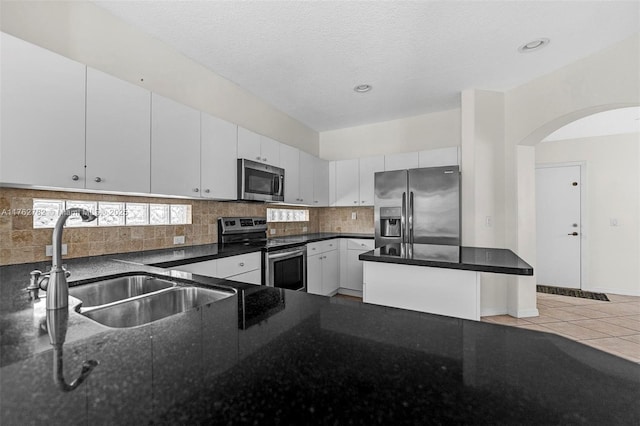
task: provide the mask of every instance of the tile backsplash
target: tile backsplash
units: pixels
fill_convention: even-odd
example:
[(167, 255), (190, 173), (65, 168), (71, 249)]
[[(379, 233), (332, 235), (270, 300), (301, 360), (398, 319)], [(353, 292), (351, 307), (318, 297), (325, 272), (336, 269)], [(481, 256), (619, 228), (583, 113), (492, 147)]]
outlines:
[[(252, 216), (265, 217), (268, 204), (254, 203), (224, 202), (205, 200), (189, 200), (168, 198), (128, 196), (9, 188), (0, 188), (0, 265), (36, 262), (51, 259), (45, 255), (45, 246), (51, 244), (52, 229), (33, 229), (33, 217), (31, 213), (34, 198), (151, 203), (192, 204), (192, 224), (185, 225), (133, 226), (122, 226), (91, 228), (69, 228), (64, 231), (63, 241), (68, 247), (68, 253), (64, 258), (70, 258), (176, 247), (173, 243), (173, 236), (185, 235), (185, 245), (217, 243), (217, 217), (222, 216)], [(275, 234), (267, 233), (271, 237), (322, 232), (344, 232), (373, 233), (373, 207), (368, 207), (346, 208), (309, 208), (309, 222), (269, 223), (269, 229), (275, 229)], [(351, 212), (356, 212), (356, 220), (351, 219)]]

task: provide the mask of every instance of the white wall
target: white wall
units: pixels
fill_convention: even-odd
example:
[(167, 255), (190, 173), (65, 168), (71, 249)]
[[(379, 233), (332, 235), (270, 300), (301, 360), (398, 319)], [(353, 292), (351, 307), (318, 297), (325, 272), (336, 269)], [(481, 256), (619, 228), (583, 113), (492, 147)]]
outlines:
[(426, 114), (388, 121), (330, 131), (321, 132), (319, 137), (320, 151), (320, 157), (329, 160), (347, 159), (404, 152), (412, 152), (424, 150), (456, 146), (460, 146), (460, 109), (439, 112)]
[[(546, 164), (579, 161), (586, 162), (586, 180), (584, 187), (586, 194), (586, 218), (582, 220), (585, 227), (583, 235), (587, 265), (586, 290), (636, 295), (640, 296), (640, 271), (638, 267), (640, 255), (640, 134), (630, 134), (585, 138), (541, 143), (536, 146), (536, 164)], [(613, 218), (617, 219), (619, 226), (611, 226), (609, 221)]]
[(315, 155), (319, 154), (318, 133), (246, 91), (181, 54), (167, 45), (135, 28), (90, 2), (56, 1), (3, 1), (1, 5), (0, 27), (3, 31), (82, 63), (143, 87), (149, 90), (242, 126)]

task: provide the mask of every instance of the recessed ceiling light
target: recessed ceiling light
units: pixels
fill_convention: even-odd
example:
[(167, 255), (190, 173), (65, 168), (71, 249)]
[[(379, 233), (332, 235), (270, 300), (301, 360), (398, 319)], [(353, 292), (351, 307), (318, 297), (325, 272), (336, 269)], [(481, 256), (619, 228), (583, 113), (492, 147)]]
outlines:
[(369, 92), (372, 88), (372, 86), (368, 84), (361, 84), (354, 87), (354, 91), (360, 93), (364, 93)]
[(547, 38), (540, 38), (535, 40), (534, 40), (527, 43), (523, 45), (518, 48), (518, 51), (522, 53), (526, 53), (538, 50), (544, 47), (550, 43), (550, 40)]

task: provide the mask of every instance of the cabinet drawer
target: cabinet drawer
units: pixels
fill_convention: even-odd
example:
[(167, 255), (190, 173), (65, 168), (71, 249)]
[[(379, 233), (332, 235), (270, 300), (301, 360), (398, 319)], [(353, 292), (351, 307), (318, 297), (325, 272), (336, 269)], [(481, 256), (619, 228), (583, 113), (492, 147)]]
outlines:
[(261, 267), (261, 257), (259, 252), (254, 253), (250, 253), (242, 255), (218, 259), (217, 272), (219, 278), (224, 278), (262, 268)]
[(245, 283), (260, 285), (262, 280), (262, 273), (261, 269), (257, 269), (252, 271), (239, 274), (234, 276), (226, 277), (227, 279)]
[(375, 242), (374, 240), (356, 239), (349, 239), (347, 243), (347, 248), (350, 250), (373, 250), (374, 248)]
[(307, 244), (307, 255), (309, 256), (334, 250), (338, 249), (338, 239), (333, 239), (331, 240), (321, 241)]
[(187, 264), (174, 267), (175, 270), (193, 273), (200, 275), (208, 276), (213, 277), (217, 277), (217, 264), (218, 260), (212, 260)]

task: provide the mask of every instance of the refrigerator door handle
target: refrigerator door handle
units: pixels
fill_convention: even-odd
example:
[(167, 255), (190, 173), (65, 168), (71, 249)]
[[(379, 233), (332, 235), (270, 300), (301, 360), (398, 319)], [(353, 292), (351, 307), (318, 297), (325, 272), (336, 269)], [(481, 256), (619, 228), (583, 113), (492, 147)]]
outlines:
[(404, 243), (406, 242), (405, 239), (406, 215), (406, 192), (403, 192), (402, 197), (401, 219), (401, 222), (400, 226), (401, 230), (401, 242)]
[(413, 223), (414, 198), (414, 194), (413, 191), (410, 192), (409, 201), (409, 211), (408, 215), (409, 235), (409, 243), (413, 244), (414, 240)]

